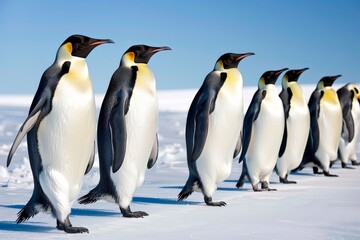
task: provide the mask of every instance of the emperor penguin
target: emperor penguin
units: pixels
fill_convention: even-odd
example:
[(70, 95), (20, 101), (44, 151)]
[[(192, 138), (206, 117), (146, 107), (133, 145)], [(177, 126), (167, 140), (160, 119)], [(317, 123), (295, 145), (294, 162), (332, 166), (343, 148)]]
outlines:
[(338, 153), (338, 157), (341, 161), (342, 167), (345, 168), (352, 168), (347, 166), (347, 164), (350, 159), (353, 165), (357, 165), (356, 147), (358, 142), (360, 130), (360, 95), (359, 88), (353, 83), (349, 83), (337, 90), (337, 93), (340, 103), (342, 109), (343, 119), (342, 131), (339, 146)]
[(57, 220), (57, 229), (70, 233), (78, 233), (89, 232), (85, 227), (73, 227), (69, 219), (71, 207), (81, 188), (84, 174), (88, 173), (93, 165), (95, 153), (95, 139), (96, 117), (94, 95), (87, 65), (85, 59), (95, 47), (105, 43), (114, 43), (108, 39), (96, 39), (81, 35), (72, 35), (65, 40), (58, 49), (55, 61), (42, 75), (38, 89), (32, 102), (28, 116), (19, 131), (10, 150), (7, 161), (8, 167), (14, 154), (23, 137), (27, 134), (28, 153), (34, 180), (34, 191), (29, 201), (18, 214), (17, 223), (23, 222), (34, 216), (40, 211), (50, 211)]
[(282, 79), (282, 90), (279, 95), (283, 103), (285, 118), (285, 127), (283, 139), (280, 150), (278, 159), (276, 165), (276, 173), (279, 175), (280, 183), (296, 183), (296, 181), (291, 181), (287, 179), (289, 172), (299, 166), (303, 157), (309, 133), (310, 125), (310, 115), (307, 103), (302, 88), (298, 83), (298, 79), (301, 74), (309, 68), (304, 68), (297, 70), (290, 70), (285, 73)]
[(319, 81), (316, 88), (311, 95), (308, 103), (310, 114), (310, 131), (307, 143), (302, 161), (300, 165), (295, 171), (300, 170), (308, 166), (313, 167), (314, 174), (320, 173), (318, 171), (319, 166), (322, 169), (325, 176), (336, 177), (338, 176), (330, 173), (329, 174), (330, 162), (336, 160), (340, 140), (342, 125), (342, 110), (336, 91), (331, 87), (334, 81), (342, 75), (337, 75), (335, 76), (325, 76)]
[(132, 212), (130, 206), (135, 190), (143, 184), (146, 168), (152, 168), (156, 161), (158, 156), (158, 139), (157, 134), (158, 112), (158, 103), (156, 91), (156, 83), (154, 75), (148, 65), (150, 58), (156, 53), (165, 50), (172, 50), (168, 47), (155, 47), (144, 45), (133, 45), (123, 55), (119, 66), (112, 76), (100, 110), (97, 133), (97, 138), (100, 169), (100, 180), (97, 186), (86, 195), (79, 199), (79, 203), (84, 204), (92, 203), (103, 198), (107, 200), (115, 202), (119, 207), (121, 212), (124, 217), (140, 218), (149, 215), (145, 212), (141, 211)]
[(189, 176), (187, 182), (178, 196), (179, 201), (185, 199), (195, 191), (201, 191), (204, 196), (205, 203), (210, 206), (224, 206), (227, 204), (223, 201), (215, 202), (211, 199), (217, 187), (217, 184), (227, 179), (230, 174), (233, 160), (239, 153), (241, 145), (241, 132), (243, 120), (243, 79), (241, 74), (237, 68), (240, 61), (245, 58), (255, 54), (250, 52), (242, 54), (228, 53), (222, 55), (216, 62), (213, 71), (208, 74), (192, 102), (187, 116), (186, 127), (187, 162), (189, 171)]
[[(243, 166), (241, 175), (236, 185), (239, 189), (243, 185), (246, 179), (250, 180), (254, 191), (261, 191), (265, 190), (270, 191), (275, 189), (269, 189), (269, 179), (275, 167), (283, 137), (285, 125), (285, 116), (282, 102), (278, 94), (275, 84), (280, 74), (289, 69), (285, 68), (280, 70), (264, 72), (259, 81), (258, 88), (253, 97), (244, 118), (242, 148), (239, 162), (243, 161)], [(261, 189), (257, 186), (261, 182)]]

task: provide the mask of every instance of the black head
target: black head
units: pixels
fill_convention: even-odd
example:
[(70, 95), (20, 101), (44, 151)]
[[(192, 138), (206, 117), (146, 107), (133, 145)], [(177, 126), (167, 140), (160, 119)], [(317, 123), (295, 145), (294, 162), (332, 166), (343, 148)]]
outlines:
[(288, 68), (284, 68), (284, 69), (270, 71), (264, 72), (259, 81), (259, 86), (262, 86), (270, 84), (275, 84), (280, 74), (285, 71), (289, 69)]
[(62, 46), (66, 46), (68, 50), (71, 55), (77, 57), (86, 58), (91, 51), (97, 46), (107, 43), (114, 43), (112, 40), (108, 39), (96, 39), (81, 35), (73, 35), (69, 37), (62, 43), (61, 47)]
[(222, 66), (224, 69), (237, 68), (240, 61), (245, 58), (252, 55), (256, 55), (254, 53), (250, 52), (248, 53), (240, 54), (232, 53), (228, 53), (224, 54), (218, 59), (214, 68), (215, 69), (219, 68)]
[(341, 77), (341, 75), (338, 75), (334, 76), (326, 76), (321, 79), (318, 83), (318, 87), (331, 87), (336, 79), (340, 77)]
[(130, 60), (136, 63), (142, 63), (147, 64), (152, 56), (156, 53), (162, 51), (166, 50), (170, 50), (172, 49), (166, 46), (160, 47), (155, 47), (144, 45), (135, 45), (133, 46), (132, 46), (123, 54), (126, 55), (130, 58)]
[(291, 70), (288, 70), (284, 75), (283, 79), (287, 80), (289, 82), (297, 82), (299, 78), (300, 75), (305, 71), (309, 69), (310, 68), (302, 68), (304, 69), (293, 70), (295, 69)]

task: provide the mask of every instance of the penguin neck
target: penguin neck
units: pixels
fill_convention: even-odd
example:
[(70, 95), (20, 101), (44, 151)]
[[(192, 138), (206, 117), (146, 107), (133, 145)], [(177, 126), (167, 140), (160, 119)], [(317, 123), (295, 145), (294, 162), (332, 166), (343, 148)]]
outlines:
[(149, 65), (145, 64), (141, 63), (142, 64), (133, 64), (136, 65), (138, 68), (137, 75), (136, 79), (135, 86), (136, 89), (144, 91), (152, 95), (155, 95), (156, 91), (156, 81), (152, 71), (151, 70), (148, 66)]
[(68, 49), (62, 46), (58, 51), (55, 62), (55, 64), (57, 64), (59, 68), (61, 68), (63, 64), (67, 61), (71, 62), (69, 72), (65, 75), (67, 80), (67, 81), (71, 81), (71, 85), (82, 91), (86, 91), (91, 90), (92, 92), (91, 80), (89, 76), (88, 67), (85, 58), (77, 57), (73, 56), (69, 53)]
[(324, 95), (323, 96), (324, 100), (328, 102), (329, 103), (333, 104), (338, 105), (340, 104), (338, 98), (336, 91), (331, 87), (324, 87), (322, 90), (324, 91)]
[(265, 90), (267, 91), (267, 95), (277, 95), (278, 93), (278, 92), (275, 85), (273, 84), (267, 84), (262, 86), (261, 86), (260, 90)]
[(239, 89), (241, 90), (243, 86), (243, 81), (242, 76), (238, 69), (236, 68), (231, 68), (229, 69), (225, 69), (222, 71), (220, 72), (226, 72), (227, 74), (226, 81), (225, 79), (224, 87), (226, 87), (235, 91), (239, 91)]
[(304, 96), (303, 91), (299, 84), (296, 82), (288, 82), (287, 87), (289, 87), (290, 88), (293, 95), (292, 97), (292, 99), (293, 97), (296, 102), (306, 102)]

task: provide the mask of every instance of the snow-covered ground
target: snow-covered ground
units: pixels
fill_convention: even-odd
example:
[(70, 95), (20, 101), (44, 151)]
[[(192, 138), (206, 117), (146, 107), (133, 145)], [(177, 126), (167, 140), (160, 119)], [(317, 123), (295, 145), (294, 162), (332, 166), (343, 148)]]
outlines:
[[(331, 240), (360, 239), (360, 168), (352, 169), (341, 169), (339, 162), (331, 169), (331, 173), (338, 174), (339, 178), (330, 178), (313, 175), (311, 170), (307, 169), (299, 173), (290, 175), (289, 179), (297, 180), (298, 184), (294, 185), (279, 184), (276, 174), (272, 175), (270, 186), (278, 191), (257, 193), (252, 191), (251, 185), (247, 182), (241, 190), (234, 187), (241, 172), (241, 166), (235, 158), (231, 175), (225, 182), (221, 183), (213, 198), (228, 202), (226, 207), (209, 207), (204, 204), (202, 194), (196, 192), (183, 202), (177, 202), (177, 197), (188, 176), (185, 149), (185, 130), (186, 112), (197, 90), (181, 90), (177, 91), (159, 91), (160, 116), (158, 129), (160, 145), (159, 159), (154, 168), (148, 171), (143, 186), (137, 190), (131, 205), (133, 210), (143, 210), (151, 215), (140, 220), (123, 218), (115, 204), (102, 201), (89, 205), (74, 204), (70, 218), (74, 226), (83, 226), (89, 228), (90, 234), (72, 235), (56, 230), (56, 220), (46, 213), (41, 213), (23, 224), (15, 224), (16, 215), (31, 196), (33, 187), (32, 177), (27, 154), (26, 141), (23, 141), (14, 156), (13, 161), (8, 170), (5, 166), (8, 152), (17, 131), (26, 117), (32, 96), (0, 96), (0, 239), (125, 239), (262, 239), (327, 239)], [(81, 196), (85, 194), (97, 184), (99, 178), (98, 159), (96, 159), (95, 165), (89, 174), (85, 176)], [(247, 107), (256, 88), (250, 87), (244, 89), (245, 103)], [(304, 86), (307, 98), (315, 86)], [(100, 106), (102, 96), (97, 96), (97, 105)], [(360, 158), (360, 146), (358, 146), (358, 158)]]

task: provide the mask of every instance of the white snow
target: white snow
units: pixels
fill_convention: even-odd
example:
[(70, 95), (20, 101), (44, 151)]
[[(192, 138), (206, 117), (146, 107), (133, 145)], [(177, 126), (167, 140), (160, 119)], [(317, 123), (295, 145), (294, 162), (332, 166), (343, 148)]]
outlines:
[[(343, 170), (337, 162), (330, 172), (339, 175), (338, 179), (313, 175), (310, 168), (299, 173), (290, 175), (289, 179), (298, 181), (297, 185), (287, 185), (279, 184), (276, 174), (272, 174), (270, 187), (279, 190), (272, 192), (253, 192), (250, 184), (246, 183), (242, 189), (234, 188), (241, 171), (241, 165), (234, 159), (232, 175), (220, 185), (212, 198), (228, 202), (226, 207), (209, 207), (204, 204), (202, 194), (195, 192), (185, 202), (177, 202), (177, 195), (185, 183), (188, 173), (186, 161), (185, 134), (186, 113), (197, 90), (158, 91), (160, 110), (158, 131), (159, 135), (160, 149), (158, 161), (154, 167), (148, 171), (144, 183), (136, 192), (131, 206), (132, 210), (140, 210), (148, 212), (150, 216), (140, 219), (131, 219), (123, 218), (115, 204), (102, 201), (88, 205), (74, 204), (70, 218), (74, 226), (83, 226), (89, 228), (90, 234), (72, 235), (56, 230), (56, 220), (47, 213), (40, 213), (25, 223), (19, 224), (15, 223), (17, 213), (31, 197), (33, 187), (32, 178), (27, 152), (26, 140), (22, 142), (17, 151), (9, 168), (6, 168), (7, 155), (18, 129), (26, 117), (33, 96), (0, 96), (0, 239), (126, 239), (256, 239), (334, 239), (360, 239), (360, 168)], [(99, 178), (98, 159), (97, 157), (93, 168), (84, 178), (84, 184), (79, 197), (85, 194), (97, 184)], [(246, 109), (257, 87), (245, 87), (244, 96)], [(315, 86), (303, 86), (307, 99)], [(99, 95), (96, 99), (99, 108), (103, 96)], [(360, 144), (358, 144), (358, 158), (360, 159)]]

